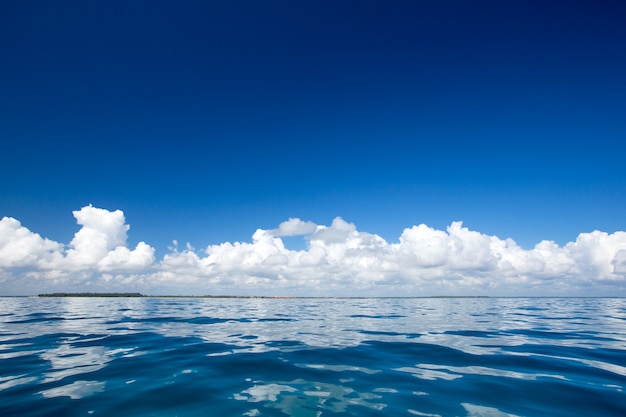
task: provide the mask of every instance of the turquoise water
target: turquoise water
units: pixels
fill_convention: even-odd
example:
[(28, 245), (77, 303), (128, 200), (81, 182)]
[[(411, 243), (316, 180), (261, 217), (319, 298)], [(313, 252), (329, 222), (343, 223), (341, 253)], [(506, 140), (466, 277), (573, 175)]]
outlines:
[(474, 298), (412, 299), (195, 299), (159, 298), (0, 298), (0, 416), (443, 416), (626, 416), (626, 299), (561, 298), (557, 299)]

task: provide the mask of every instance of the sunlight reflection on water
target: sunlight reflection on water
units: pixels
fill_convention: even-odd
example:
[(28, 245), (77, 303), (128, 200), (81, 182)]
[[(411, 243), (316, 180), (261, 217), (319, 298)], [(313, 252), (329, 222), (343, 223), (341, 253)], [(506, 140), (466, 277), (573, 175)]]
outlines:
[[(338, 415), (507, 416), (592, 414), (625, 415), (623, 392), (626, 381), (626, 299), (282, 299), (72, 298), (54, 299), (0, 298), (0, 415), (52, 415), (60, 410), (103, 415), (272, 415), (309, 416)], [(519, 392), (527, 393), (525, 402), (516, 401)], [(561, 402), (559, 410), (553, 407), (555, 397)]]

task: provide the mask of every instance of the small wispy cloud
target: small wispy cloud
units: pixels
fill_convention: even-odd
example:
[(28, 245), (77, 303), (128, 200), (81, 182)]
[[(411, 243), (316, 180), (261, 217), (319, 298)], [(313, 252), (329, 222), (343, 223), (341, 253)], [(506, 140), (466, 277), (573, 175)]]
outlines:
[(281, 223), (277, 228), (270, 231), (273, 236), (281, 237), (292, 236), (306, 235), (311, 233), (315, 231), (317, 227), (315, 223), (308, 221), (303, 221), (298, 218), (290, 218), (290, 219)]
[[(204, 294), (268, 294), (341, 296), (360, 295), (613, 295), (626, 295), (626, 232), (607, 233), (599, 231), (580, 234), (575, 241), (560, 246), (551, 241), (541, 241), (533, 249), (523, 249), (513, 241), (470, 230), (460, 222), (454, 222), (443, 231), (422, 224), (406, 228), (395, 242), (389, 242), (377, 235), (358, 230), (356, 226), (337, 216), (330, 225), (320, 225), (292, 217), (272, 230), (257, 229), (249, 242), (227, 242), (208, 246), (202, 253), (188, 245), (180, 251), (176, 242), (160, 260), (155, 259), (155, 249), (140, 241), (133, 250), (127, 246), (128, 227), (122, 210), (110, 211), (89, 205), (73, 212), (80, 229), (69, 244), (65, 245), (42, 237), (23, 226), (16, 219), (5, 217), (0, 221), (0, 294), (15, 294), (60, 291), (139, 291), (147, 293)], [(280, 237), (304, 235), (307, 247), (302, 250), (289, 250)]]

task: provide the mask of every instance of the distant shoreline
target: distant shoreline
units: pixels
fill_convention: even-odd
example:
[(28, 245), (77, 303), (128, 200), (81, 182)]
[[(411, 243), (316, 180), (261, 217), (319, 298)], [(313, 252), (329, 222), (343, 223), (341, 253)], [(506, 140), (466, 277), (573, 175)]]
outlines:
[(113, 298), (223, 298), (246, 299), (336, 299), (341, 299), (345, 298), (356, 299), (385, 298), (393, 299), (394, 298), (494, 298), (490, 296), (406, 296), (402, 297), (386, 296), (294, 296), (274, 296), (252, 295), (158, 295), (146, 295), (139, 293), (90, 293), (92, 292), (68, 293), (63, 292), (59, 293), (53, 293), (41, 294), (34, 296), (24, 296), (26, 297), (49, 298), (65, 298), (69, 297), (84, 298), (104, 298), (108, 297)]
[(93, 293), (89, 292), (69, 293), (62, 292), (58, 293), (40, 294), (36, 297), (127, 297), (125, 298), (132, 297), (144, 297), (144, 295), (140, 293)]
[(247, 296), (225, 295), (202, 295), (198, 296), (190, 295), (146, 295), (139, 293), (52, 293), (48, 294), (40, 294), (34, 297), (83, 297), (81, 298), (90, 297), (110, 297), (133, 298), (299, 298), (301, 297), (281, 296)]
[(616, 298), (621, 299), (626, 297), (614, 296), (504, 296), (470, 295), (451, 295), (397, 296), (291, 296), (249, 295), (147, 295), (139, 293), (102, 293), (82, 292), (72, 293), (60, 292), (58, 293), (48, 293), (36, 295), (0, 295), (3, 298), (113, 298), (167, 298), (190, 299), (330, 299), (398, 299), (521, 299), (526, 298), (530, 299), (535, 298), (541, 299), (560, 298)]

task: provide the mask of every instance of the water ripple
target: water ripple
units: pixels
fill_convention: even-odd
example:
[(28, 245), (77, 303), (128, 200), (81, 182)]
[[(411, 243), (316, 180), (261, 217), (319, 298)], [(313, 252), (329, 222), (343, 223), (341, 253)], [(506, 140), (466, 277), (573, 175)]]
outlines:
[(0, 411), (0, 415), (41, 416), (57, 415), (180, 416), (220, 415), (225, 416), (381, 416), (385, 415), (428, 416), (517, 416), (626, 415), (624, 392), (626, 381), (626, 299), (246, 299), (52, 299), (0, 298)]

